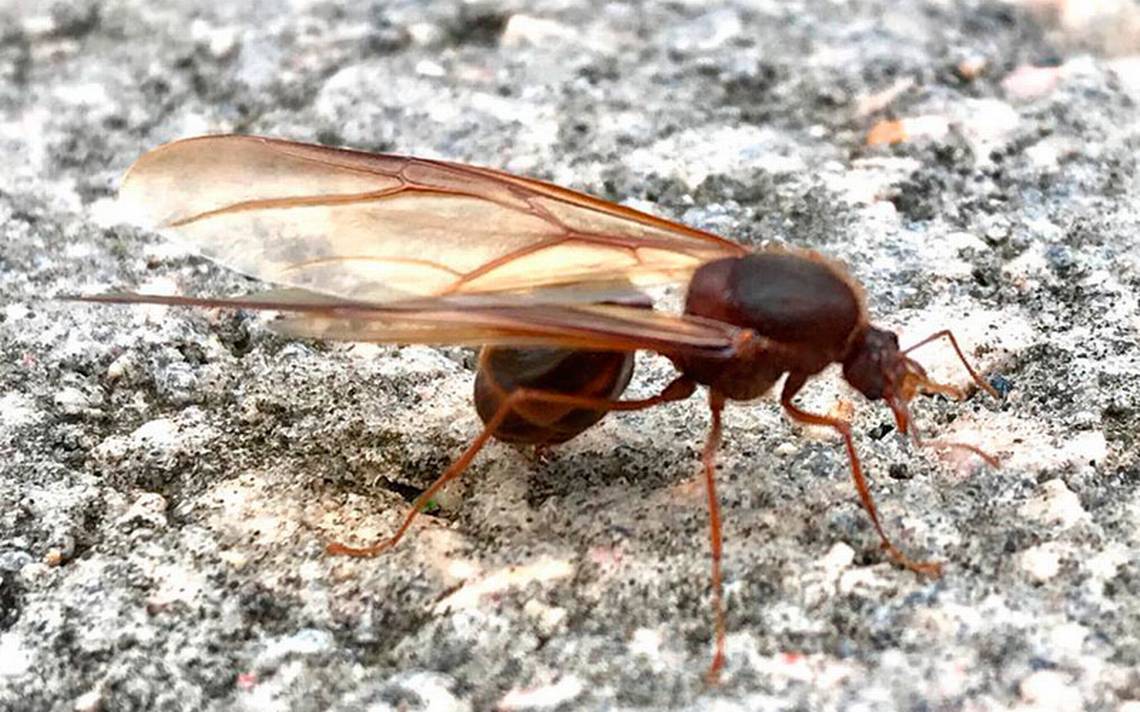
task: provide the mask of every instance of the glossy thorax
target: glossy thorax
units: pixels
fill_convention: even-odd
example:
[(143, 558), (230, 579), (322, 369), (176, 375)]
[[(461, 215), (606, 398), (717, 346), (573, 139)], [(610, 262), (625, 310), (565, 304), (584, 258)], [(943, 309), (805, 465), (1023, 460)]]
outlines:
[[(807, 378), (834, 362), (846, 363), (859, 356), (869, 334), (886, 333), (868, 326), (861, 291), (842, 269), (814, 253), (779, 250), (714, 261), (702, 266), (692, 277), (684, 311), (688, 314), (718, 320), (750, 330), (762, 339), (755, 350), (728, 363), (717, 359), (679, 359), (677, 367), (697, 381), (735, 400), (750, 400), (766, 393), (785, 372)], [(863, 391), (864, 382), (852, 384)]]

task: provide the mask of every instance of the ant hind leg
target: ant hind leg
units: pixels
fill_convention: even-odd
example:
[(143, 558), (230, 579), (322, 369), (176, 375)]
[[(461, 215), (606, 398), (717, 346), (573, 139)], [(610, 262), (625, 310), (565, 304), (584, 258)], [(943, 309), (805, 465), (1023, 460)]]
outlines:
[(518, 389), (510, 394), (495, 413), (486, 423), (480, 433), (454, 462), (414, 501), (399, 528), (390, 538), (366, 547), (354, 547), (335, 542), (328, 544), (326, 548), (330, 554), (360, 557), (373, 557), (396, 545), (412, 525), (418, 515), (443, 487), (463, 474), (511, 412), (523, 405), (539, 403), (611, 411), (635, 411), (686, 398), (695, 390), (695, 384), (683, 376), (670, 383), (659, 395), (640, 400), (618, 401), (527, 389)]

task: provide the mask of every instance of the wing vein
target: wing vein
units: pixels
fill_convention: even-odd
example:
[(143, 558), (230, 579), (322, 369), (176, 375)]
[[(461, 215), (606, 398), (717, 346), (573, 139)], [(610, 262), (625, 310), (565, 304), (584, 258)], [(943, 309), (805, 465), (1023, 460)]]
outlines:
[(292, 272), (301, 271), (315, 267), (333, 265), (344, 262), (359, 262), (394, 263), (414, 265), (420, 265), (452, 274), (458, 278), (463, 278), (463, 273), (431, 260), (388, 256), (382, 257), (366, 255), (339, 255), (332, 257), (316, 258), (292, 264), (281, 270), (280, 276), (284, 276)]
[(140, 224), (168, 229), (208, 257), (249, 275), (330, 296), (383, 305), (417, 297), (496, 293), (537, 297), (539, 301), (608, 301), (616, 285), (640, 286), (674, 281), (711, 260), (747, 253), (747, 248), (701, 230), (545, 182), (492, 169), (432, 159), (370, 153), (250, 136), (211, 136), (172, 143), (144, 155), (129, 171), (119, 195)]

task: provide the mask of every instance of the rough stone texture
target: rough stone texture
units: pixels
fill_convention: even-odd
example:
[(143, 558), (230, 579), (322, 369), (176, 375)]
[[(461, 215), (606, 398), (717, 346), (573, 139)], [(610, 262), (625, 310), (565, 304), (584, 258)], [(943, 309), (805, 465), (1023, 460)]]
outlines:
[[(1059, 3), (814, 1), (476, 2), (7, 1), (0, 4), (0, 687), (0, 710), (708, 709), (1136, 709), (1140, 699), (1140, 299), (1140, 181), (1137, 177), (1140, 12), (1133, 2)], [(916, 407), (924, 431), (987, 448), (1004, 459), (997, 471), (883, 437), (889, 413), (854, 396), (831, 374), (813, 383), (803, 403), (824, 412), (847, 398), (885, 526), (906, 551), (947, 562), (946, 577), (931, 582), (884, 562), (833, 436), (790, 427), (771, 400), (730, 408), (719, 483), (725, 516), (729, 662), (720, 688), (701, 683), (710, 654), (706, 513), (695, 463), (708, 420), (702, 400), (614, 418), (542, 460), (496, 444), (398, 549), (375, 561), (326, 556), (328, 540), (367, 541), (393, 530), (408, 503), (478, 430), (469, 401), (472, 357), (466, 350), (290, 342), (271, 334), (258, 314), (74, 305), (48, 296), (140, 286), (200, 294), (239, 294), (253, 283), (116, 221), (116, 179), (140, 152), (175, 137), (219, 131), (249, 132), (471, 161), (535, 175), (717, 231), (749, 244), (775, 241), (816, 248), (847, 262), (867, 288), (872, 314), (911, 341), (941, 326), (954, 326), (971, 356), (1008, 392), (1002, 401), (923, 399)], [(666, 361), (646, 355), (629, 393), (648, 394), (671, 377)], [(965, 383), (949, 348), (930, 346), (918, 354), (936, 376)]]

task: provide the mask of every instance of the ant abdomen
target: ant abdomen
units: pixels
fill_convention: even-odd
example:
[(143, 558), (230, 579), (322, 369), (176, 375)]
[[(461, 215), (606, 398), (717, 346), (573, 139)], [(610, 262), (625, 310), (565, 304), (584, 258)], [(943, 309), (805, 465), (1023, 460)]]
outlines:
[[(629, 384), (634, 366), (633, 353), (610, 351), (584, 351), (550, 348), (511, 348), (487, 346), (481, 351), (474, 392), (476, 409), (484, 424), (491, 420), (511, 393), (521, 388), (593, 398), (618, 399)], [(564, 443), (603, 419), (607, 412), (557, 404), (531, 401), (513, 409), (493, 432), (494, 437), (505, 442), (520, 444), (550, 445)]]

